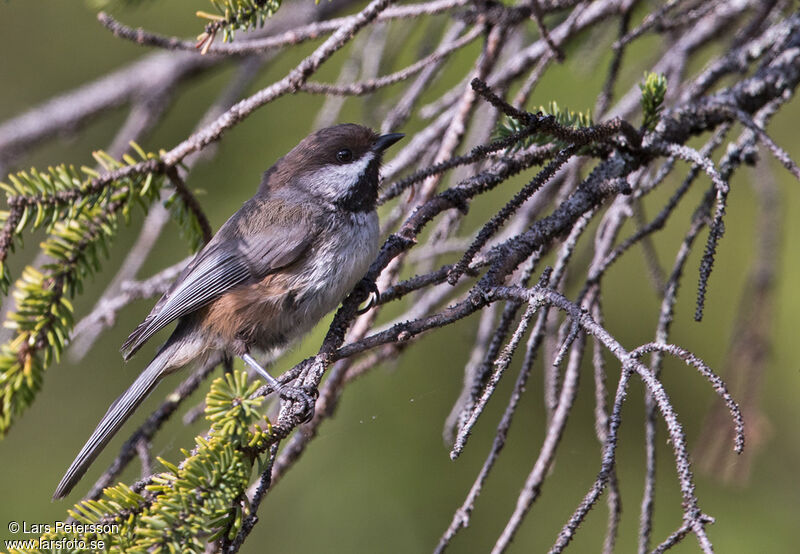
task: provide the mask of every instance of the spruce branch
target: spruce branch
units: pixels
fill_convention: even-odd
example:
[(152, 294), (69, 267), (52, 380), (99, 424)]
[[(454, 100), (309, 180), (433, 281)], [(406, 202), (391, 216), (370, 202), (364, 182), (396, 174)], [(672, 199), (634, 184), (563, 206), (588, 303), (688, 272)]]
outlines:
[(219, 14), (212, 14), (202, 11), (196, 13), (198, 17), (210, 21), (206, 25), (204, 30), (197, 38), (196, 47), (205, 55), (219, 31), (223, 33), (223, 42), (233, 41), (235, 30), (241, 30), (245, 31), (263, 26), (265, 21), (273, 16), (281, 6), (281, 0), (209, 0)]
[(46, 533), (40, 539), (52, 541), (64, 539), (104, 542), (106, 549), (114, 551), (138, 551), (203, 552), (207, 542), (223, 537), (234, 538), (248, 512), (248, 505), (240, 501), (249, 482), (253, 468), (258, 458), (275, 440), (271, 426), (260, 411), (263, 398), (252, 395), (259, 385), (249, 382), (245, 372), (228, 374), (213, 381), (206, 397), (205, 415), (212, 428), (206, 437), (197, 437), (193, 452), (183, 451), (185, 458), (178, 466), (159, 457), (165, 470), (149, 478), (147, 484), (137, 492), (122, 483), (106, 488), (99, 499), (80, 502), (68, 513), (77, 521), (91, 527), (85, 532)]
[(667, 81), (664, 75), (651, 72), (645, 74), (644, 81), (639, 85), (641, 92), (641, 101), (643, 116), (642, 128), (648, 131), (652, 131), (655, 127), (658, 121), (667, 90)]
[[(0, 385), (3, 401), (0, 411), (0, 436), (7, 432), (16, 417), (30, 404), (41, 386), (44, 370), (60, 357), (70, 338), (74, 324), (73, 308), (70, 300), (82, 292), (84, 281), (97, 272), (121, 221), (129, 221), (133, 209), (138, 205), (144, 212), (159, 199), (166, 182), (165, 168), (155, 154), (145, 152), (133, 143), (138, 159), (126, 154), (120, 162), (102, 151), (95, 152), (94, 156), (103, 173), (88, 167), (55, 166), (43, 172), (35, 169), (9, 176), (10, 184), (0, 183), (10, 210), (0, 213), (0, 287), (6, 292), (12, 281), (7, 258), (26, 231), (44, 229), (49, 237), (41, 243), (41, 250), (51, 260), (39, 270), (31, 266), (24, 269), (14, 291), (16, 310), (8, 314), (6, 324), (15, 335), (0, 347)], [(193, 198), (182, 196), (180, 202), (172, 202), (176, 218), (193, 244), (201, 244), (205, 238), (196, 205), (186, 203)]]
[[(549, 102), (547, 106), (540, 106), (536, 115), (553, 117), (558, 126), (578, 129), (590, 127), (594, 124), (590, 112), (578, 112), (565, 108), (561, 108), (555, 100)], [(520, 140), (516, 141), (511, 148), (515, 150), (536, 145), (541, 146), (552, 143), (559, 149), (565, 148), (569, 143), (559, 139), (553, 141), (553, 137), (545, 131), (537, 131)], [(498, 124), (495, 135), (499, 140), (520, 133), (530, 126), (511, 116), (506, 115)]]

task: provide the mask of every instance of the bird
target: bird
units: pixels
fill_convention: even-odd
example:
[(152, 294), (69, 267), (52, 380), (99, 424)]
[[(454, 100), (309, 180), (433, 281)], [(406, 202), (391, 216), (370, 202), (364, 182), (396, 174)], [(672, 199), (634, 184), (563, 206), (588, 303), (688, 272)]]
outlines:
[(383, 152), (405, 135), (399, 133), (379, 134), (364, 125), (346, 123), (314, 131), (264, 172), (258, 191), (235, 212), (191, 261), (121, 347), (126, 362), (157, 332), (177, 320), (175, 329), (134, 383), (111, 405), (66, 472), (54, 492), (53, 499), (63, 498), (71, 491), (102, 450), (163, 377), (192, 362), (205, 359), (216, 351), (230, 357), (238, 357), (262, 376), (273, 390), (286, 391), (252, 356), (286, 344), (308, 332), (326, 314), (334, 309), (363, 278), (378, 251), (379, 228), (376, 210)]

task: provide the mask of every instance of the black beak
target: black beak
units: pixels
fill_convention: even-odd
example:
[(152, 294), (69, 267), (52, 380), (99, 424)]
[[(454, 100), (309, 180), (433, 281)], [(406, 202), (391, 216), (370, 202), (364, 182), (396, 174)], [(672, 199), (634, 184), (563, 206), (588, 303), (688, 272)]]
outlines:
[(401, 133), (392, 133), (388, 134), (382, 135), (374, 142), (372, 150), (381, 153), (389, 147), (404, 137), (405, 135)]

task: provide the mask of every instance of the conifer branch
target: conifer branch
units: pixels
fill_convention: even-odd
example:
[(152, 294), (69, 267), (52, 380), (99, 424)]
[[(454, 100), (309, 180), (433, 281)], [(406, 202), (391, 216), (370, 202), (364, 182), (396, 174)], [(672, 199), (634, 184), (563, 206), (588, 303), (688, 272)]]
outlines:
[[(74, 324), (73, 308), (70, 300), (82, 291), (84, 280), (101, 269), (101, 256), (107, 255), (109, 243), (115, 236), (120, 219), (129, 220), (133, 207), (138, 206), (145, 210), (158, 199), (165, 184), (165, 168), (154, 154), (147, 154), (134, 144), (139, 160), (126, 154), (123, 163), (98, 150), (94, 157), (105, 173), (84, 167), (81, 171), (69, 166), (50, 167), (45, 173), (34, 170), (9, 176), (9, 184), (1, 183), (10, 210), (0, 213), (0, 287), (7, 292), (12, 280), (8, 259), (25, 231), (44, 229), (50, 237), (41, 244), (42, 252), (52, 259), (40, 271), (30, 266), (24, 269), (15, 287), (16, 311), (9, 314), (7, 324), (16, 334), (0, 348), (0, 386), (4, 400), (0, 413), (0, 434), (5, 434), (17, 416), (31, 403), (41, 386), (44, 370), (60, 357), (69, 340)], [(191, 217), (178, 218), (189, 237), (197, 237), (199, 225)], [(202, 236), (190, 240), (198, 243)]]

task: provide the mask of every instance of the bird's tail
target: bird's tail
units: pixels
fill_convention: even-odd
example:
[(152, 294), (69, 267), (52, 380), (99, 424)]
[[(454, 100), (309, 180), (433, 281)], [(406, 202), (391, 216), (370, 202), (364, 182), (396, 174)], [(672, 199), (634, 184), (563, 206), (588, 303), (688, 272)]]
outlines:
[(164, 374), (171, 357), (172, 349), (168, 346), (162, 349), (159, 353), (128, 389), (112, 404), (72, 463), (56, 489), (53, 496), (54, 500), (62, 498), (67, 495), (82, 477), (88, 468), (111, 439), (130, 416), (154, 389)]

